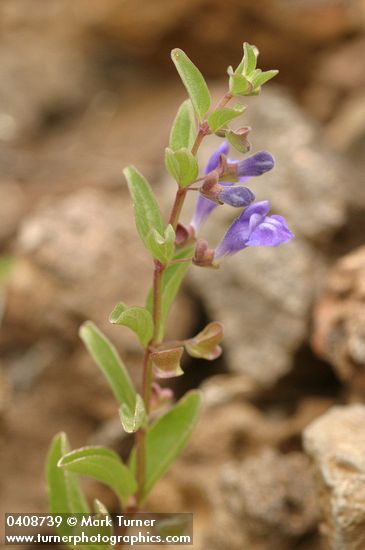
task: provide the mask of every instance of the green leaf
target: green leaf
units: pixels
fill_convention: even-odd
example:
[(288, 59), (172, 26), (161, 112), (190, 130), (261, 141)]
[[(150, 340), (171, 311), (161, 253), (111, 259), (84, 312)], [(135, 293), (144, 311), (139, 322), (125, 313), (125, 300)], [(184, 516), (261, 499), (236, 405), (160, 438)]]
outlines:
[(196, 113), (200, 121), (203, 120), (210, 107), (211, 101), (209, 90), (205, 81), (201, 73), (184, 52), (180, 49), (175, 49), (171, 51), (171, 56), (182, 81), (189, 95)]
[[(146, 438), (146, 456), (147, 458), (146, 479), (143, 491), (144, 500), (154, 485), (162, 476), (167, 470), (186, 445), (191, 435), (197, 421), (202, 399), (199, 391), (191, 391), (186, 394), (172, 409), (154, 423), (148, 432)], [(135, 453), (133, 453), (131, 459), (131, 467), (135, 468)]]
[(130, 409), (127, 404), (122, 404), (119, 410), (120, 419), (124, 430), (128, 433), (134, 433), (145, 423), (146, 419), (146, 413), (144, 403), (142, 397), (137, 393), (136, 403), (134, 409)]
[[(158, 336), (158, 340), (163, 339), (164, 328), (171, 306), (174, 301), (186, 273), (191, 264), (187, 262), (185, 263), (181, 263), (169, 266), (163, 273), (161, 288), (162, 288), (162, 308), (161, 315), (160, 332)], [(194, 246), (190, 246), (185, 249), (177, 253), (174, 257), (174, 259), (179, 259), (188, 258), (192, 256), (194, 252)], [(152, 313), (152, 292), (150, 291), (147, 297), (146, 307)]]
[(121, 403), (126, 403), (133, 409), (136, 397), (136, 393), (127, 370), (119, 356), (115, 348), (105, 336), (92, 322), (88, 321), (81, 326), (80, 331), (80, 336), (87, 348), (89, 352), (107, 379), (116, 398)]
[(104, 515), (110, 517), (110, 514), (108, 510), (104, 504), (99, 500), (98, 499), (94, 499), (94, 509), (96, 514)]
[[(104, 504), (100, 501), (98, 499), (94, 499), (94, 508), (96, 515), (93, 519), (101, 519), (101, 520), (106, 518), (112, 520), (112, 518), (108, 510)], [(109, 539), (113, 534), (113, 527), (108, 525), (101, 525), (103, 526), (92, 527), (88, 529), (88, 537), (93, 534), (97, 536), (100, 532), (100, 536), (107, 536)], [(110, 545), (99, 545), (98, 548), (102, 547), (103, 548), (108, 550), (112, 548)], [(91, 530), (95, 533), (90, 532)]]
[(220, 129), (226, 126), (227, 123), (234, 119), (238, 117), (245, 111), (246, 107), (242, 105), (238, 104), (232, 109), (230, 108), (224, 108), (218, 109), (211, 114), (208, 118), (208, 122), (210, 130), (214, 133)]
[(234, 74), (230, 76), (229, 81), (230, 92), (234, 95), (243, 95), (241, 96), (249, 95), (252, 90), (252, 85), (248, 79), (244, 75), (238, 74)]
[(128, 307), (122, 303), (118, 303), (110, 315), (109, 320), (112, 324), (116, 324), (126, 326), (132, 330), (137, 336), (143, 347), (145, 347), (152, 337), (153, 331), (153, 322), (152, 317), (149, 311), (142, 307)]
[[(71, 514), (89, 514), (90, 510), (82, 491), (76, 474), (59, 468), (58, 463), (61, 458), (71, 450), (65, 433), (59, 433), (53, 440), (48, 455), (46, 473), (48, 487), (49, 509), (50, 513), (57, 515), (62, 513)], [(80, 535), (83, 530), (88, 536), (97, 535), (103, 528), (103, 534), (107, 534), (106, 528), (84, 527), (77, 525), (73, 527), (67, 525), (67, 522), (63, 522), (57, 529), (57, 533), (61, 536), (65, 536)], [(84, 545), (86, 550), (91, 550), (110, 549), (109, 545), (91, 545)], [(95, 510), (103, 514), (107, 513), (106, 508), (98, 501), (95, 501)], [(69, 548), (76, 548), (71, 543)], [(96, 506), (97, 502), (101, 507)]]
[(133, 166), (129, 166), (122, 171), (126, 177), (133, 204), (137, 230), (142, 240), (148, 248), (147, 237), (152, 229), (156, 230), (161, 235), (163, 235), (165, 227), (161, 213), (150, 186), (147, 181)]
[[(49, 512), (56, 515), (63, 514), (90, 513), (89, 507), (83, 494), (78, 480), (78, 476), (68, 471), (61, 470), (57, 465), (62, 456), (70, 451), (70, 447), (65, 433), (61, 432), (55, 436), (52, 442), (48, 453), (46, 465), (46, 477), (48, 492)], [(63, 521), (60, 526), (55, 529), (60, 536), (80, 535), (80, 526), (73, 527), (66, 524), (68, 523)], [(87, 545), (85, 548), (91, 550), (97, 550), (100, 546)], [(68, 545), (73, 548), (72, 544)]]
[[(160, 332), (158, 335), (158, 340), (162, 340), (164, 333), (164, 326), (173, 303), (184, 279), (185, 275), (191, 264), (190, 262), (184, 262), (179, 264), (171, 265), (163, 272), (161, 286), (161, 296), (162, 306)], [(195, 246), (190, 246), (177, 252), (173, 258), (173, 260), (179, 260), (185, 258), (190, 258), (194, 253)], [(146, 308), (152, 315), (152, 289), (148, 293), (146, 301)]]
[(165, 148), (165, 166), (170, 175), (177, 181), (178, 181), (180, 174), (180, 170), (178, 161), (173, 150), (169, 148)]
[(102, 447), (84, 447), (68, 453), (61, 458), (58, 463), (59, 467), (67, 471), (76, 473), (90, 477), (109, 486), (118, 496), (124, 504), (128, 497), (135, 493), (137, 486), (136, 480), (130, 470), (123, 463), (117, 454), (109, 449)]
[(184, 148), (191, 149), (196, 137), (198, 131), (196, 121), (194, 110), (190, 99), (186, 99), (181, 105), (178, 111), (171, 129), (169, 143), (169, 147), (174, 151)]
[(260, 69), (256, 69), (257, 59), (259, 52), (256, 47), (245, 42), (243, 46), (244, 52), (243, 59), (235, 71), (233, 71), (232, 67), (229, 67), (228, 72), (230, 79), (230, 92), (234, 95), (250, 96), (259, 94), (261, 86), (278, 74), (278, 70), (273, 70), (264, 72)]
[(248, 44), (246, 41), (243, 45), (244, 52), (243, 63), (243, 73), (248, 77), (256, 68), (257, 62), (257, 58), (259, 54), (259, 51), (256, 46)]
[(146, 244), (154, 258), (158, 260), (163, 264), (167, 264), (169, 262), (173, 255), (175, 247), (175, 231), (170, 223), (166, 228), (163, 237), (154, 229), (152, 229), (147, 237)]
[(255, 90), (263, 85), (268, 81), (275, 77), (279, 72), (278, 70), (271, 70), (263, 72), (259, 69), (258, 69), (253, 76), (252, 80), (252, 84)]
[[(166, 322), (171, 306), (175, 299), (186, 273), (190, 266), (189, 262), (169, 266), (164, 274), (162, 285), (162, 307), (161, 315), (162, 325)], [(189, 246), (190, 252), (180, 256), (180, 258), (185, 258), (192, 254), (192, 247)]]
[[(48, 493), (49, 509), (52, 514), (67, 513), (89, 513), (89, 507), (80, 487), (77, 476), (69, 472), (60, 470), (57, 465), (60, 459), (71, 450), (66, 434), (62, 432), (55, 436), (52, 442), (48, 453), (46, 465), (46, 477), (48, 489)], [(68, 527), (61, 525), (60, 528)]]
[(185, 187), (191, 184), (197, 178), (199, 171), (197, 160), (189, 150), (185, 148), (174, 151), (172, 149), (166, 148), (165, 153), (165, 164), (167, 169), (170, 174), (177, 182), (180, 187)]

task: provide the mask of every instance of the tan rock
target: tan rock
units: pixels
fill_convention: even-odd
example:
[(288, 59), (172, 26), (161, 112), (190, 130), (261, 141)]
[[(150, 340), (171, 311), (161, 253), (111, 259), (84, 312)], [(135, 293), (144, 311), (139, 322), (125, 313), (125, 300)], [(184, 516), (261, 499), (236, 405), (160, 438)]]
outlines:
[(365, 544), (365, 408), (362, 404), (343, 407), (334, 407), (310, 425), (304, 432), (304, 448), (314, 461), (316, 472), (317, 491), (319, 496), (322, 514), (321, 529), (327, 548), (334, 550), (363, 550)]
[(314, 312), (313, 346), (316, 352), (331, 363), (339, 377), (350, 387), (353, 392), (361, 395), (365, 395), (365, 307), (364, 303), (365, 289), (365, 247), (361, 247), (340, 259), (333, 267), (328, 276), (325, 288), (318, 300)]

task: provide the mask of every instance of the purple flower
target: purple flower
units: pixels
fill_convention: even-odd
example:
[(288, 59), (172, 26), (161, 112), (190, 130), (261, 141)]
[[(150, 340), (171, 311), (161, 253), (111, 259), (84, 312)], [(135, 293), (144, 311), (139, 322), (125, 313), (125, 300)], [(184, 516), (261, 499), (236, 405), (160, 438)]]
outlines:
[(253, 194), (251, 190), (246, 187), (240, 186), (236, 186), (233, 185), (229, 186), (224, 186), (218, 195), (218, 200), (233, 207), (245, 207), (252, 203), (255, 199), (255, 195)]
[[(252, 176), (260, 175), (274, 167), (274, 160), (270, 153), (262, 151), (242, 161), (238, 162), (228, 160), (228, 172), (242, 183), (246, 181)], [(236, 207), (246, 206), (252, 202), (255, 198), (251, 191), (244, 187), (237, 187), (233, 188), (234, 182), (223, 181), (219, 184), (228, 188), (222, 190), (219, 196), (220, 201)], [(202, 196), (199, 196), (194, 214), (190, 224), (193, 228), (196, 235), (200, 228), (209, 216), (213, 210), (217, 207), (217, 203)], [(221, 154), (227, 155), (229, 152), (229, 146), (228, 142), (224, 141), (211, 156), (205, 169), (205, 174), (208, 174), (218, 167)]]
[(267, 216), (270, 206), (268, 201), (262, 201), (250, 205), (231, 225), (215, 251), (214, 259), (217, 260), (227, 255), (232, 255), (245, 248), (251, 246), (277, 246), (283, 243), (290, 241), (294, 236), (288, 228), (286, 221), (282, 216), (275, 215)]
[(190, 223), (194, 230), (195, 234), (197, 234), (200, 228), (212, 212), (218, 205), (214, 202), (199, 195), (193, 217)]
[(230, 147), (227, 141), (223, 141), (221, 144), (215, 151), (211, 156), (206, 166), (205, 170), (205, 174), (209, 174), (209, 173), (217, 168), (219, 163), (220, 158), (221, 154), (228, 155)]
[(261, 151), (237, 163), (232, 163), (231, 166), (236, 166), (237, 171), (237, 175), (239, 178), (244, 177), (257, 176), (261, 175), (270, 170), (274, 167), (275, 162), (273, 156), (269, 153), (265, 151)]
[[(198, 233), (199, 228), (201, 227), (210, 214), (218, 205), (214, 202), (199, 195), (197, 202), (196, 208), (192, 219), (190, 224), (194, 229), (195, 233)], [(205, 169), (205, 174), (208, 174), (214, 170), (218, 167), (219, 161), (221, 154), (227, 155), (229, 151), (229, 145), (227, 141), (223, 141), (209, 159)], [(228, 183), (229, 186), (234, 184)]]

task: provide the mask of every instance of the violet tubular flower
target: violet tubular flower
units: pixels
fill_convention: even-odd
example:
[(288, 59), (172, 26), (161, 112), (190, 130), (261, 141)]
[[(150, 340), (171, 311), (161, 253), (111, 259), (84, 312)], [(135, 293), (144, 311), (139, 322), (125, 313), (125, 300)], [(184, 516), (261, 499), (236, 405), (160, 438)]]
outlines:
[(228, 155), (230, 148), (229, 144), (227, 141), (223, 141), (220, 146), (216, 149), (209, 159), (205, 169), (205, 174), (208, 174), (214, 170), (218, 167), (221, 155)]
[(269, 152), (261, 151), (243, 160), (236, 163), (229, 163), (229, 169), (233, 168), (236, 172), (239, 179), (243, 177), (248, 177), (257, 176), (261, 175), (270, 170), (274, 167), (275, 162), (273, 156)]
[[(218, 205), (214, 202), (199, 195), (193, 217), (190, 223), (194, 230), (195, 234), (197, 234), (200, 228), (204, 223), (211, 213)], [(223, 154), (227, 155), (229, 151), (229, 145), (227, 141), (223, 141), (220, 146), (216, 149), (209, 159), (205, 169), (205, 174), (207, 175), (218, 167), (221, 155)]]
[(262, 201), (250, 205), (231, 225), (215, 251), (214, 260), (219, 260), (226, 256), (234, 254), (245, 248), (252, 246), (277, 246), (291, 240), (294, 235), (289, 229), (286, 221), (282, 216), (274, 215), (268, 216), (270, 205), (268, 201)]
[[(227, 166), (228, 174), (241, 183), (246, 182), (251, 176), (258, 176), (272, 169), (274, 165), (274, 160), (271, 154), (265, 151), (261, 151), (244, 160), (237, 162), (228, 160)], [(252, 192), (245, 187), (234, 186), (234, 183), (229, 181), (221, 181), (220, 185), (224, 186), (218, 197), (219, 201), (235, 207), (244, 207), (249, 205), (255, 198)], [(206, 220), (212, 212), (219, 204), (203, 196), (199, 196), (194, 214), (190, 224), (196, 235)], [(216, 150), (209, 159), (204, 173), (207, 174), (218, 168), (221, 155), (227, 155), (229, 152), (229, 144), (225, 140)]]
[(251, 190), (246, 187), (240, 186), (236, 186), (232, 185), (230, 186), (222, 186), (222, 188), (218, 195), (218, 200), (221, 202), (237, 208), (242, 207), (246, 207), (252, 203), (255, 199), (255, 195), (253, 194)]

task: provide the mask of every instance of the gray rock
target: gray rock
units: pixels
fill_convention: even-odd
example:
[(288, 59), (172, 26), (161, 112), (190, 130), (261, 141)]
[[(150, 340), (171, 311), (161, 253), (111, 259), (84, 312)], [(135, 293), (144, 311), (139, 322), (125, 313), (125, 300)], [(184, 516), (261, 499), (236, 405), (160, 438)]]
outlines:
[[(26, 217), (21, 226), (16, 246), (17, 263), (9, 279), (5, 329), (9, 326), (31, 327), (31, 332), (38, 336), (56, 332), (61, 336), (74, 341), (77, 337), (78, 329), (83, 319), (91, 319), (102, 326), (105, 331), (133, 354), (139, 351), (134, 336), (126, 329), (110, 325), (107, 319), (117, 302), (122, 301), (128, 305), (143, 305), (152, 280), (153, 263), (138, 237), (135, 227), (133, 211), (129, 197), (124, 191), (114, 192), (90, 188), (85, 188), (61, 198), (47, 198), (33, 213)], [(179, 304), (179, 331), (186, 333), (186, 324), (190, 322), (190, 305), (188, 301)]]
[(317, 489), (322, 511), (322, 521), (321, 530), (328, 548), (332, 550), (363, 550), (365, 546), (365, 412), (365, 406), (358, 404), (344, 407), (334, 407), (310, 425), (304, 432), (304, 445), (307, 452), (313, 459), (316, 469)]
[(295, 545), (295, 541), (302, 536), (311, 532), (315, 529), (317, 518), (317, 510), (314, 485), (311, 476), (310, 463), (302, 453), (294, 452), (284, 455), (269, 448), (263, 448), (253, 456), (248, 458), (238, 465), (231, 464), (224, 466), (220, 494), (214, 508), (216, 512), (214, 527), (207, 538), (207, 547), (222, 550), (240, 550), (245, 547), (254, 550), (291, 550)]

